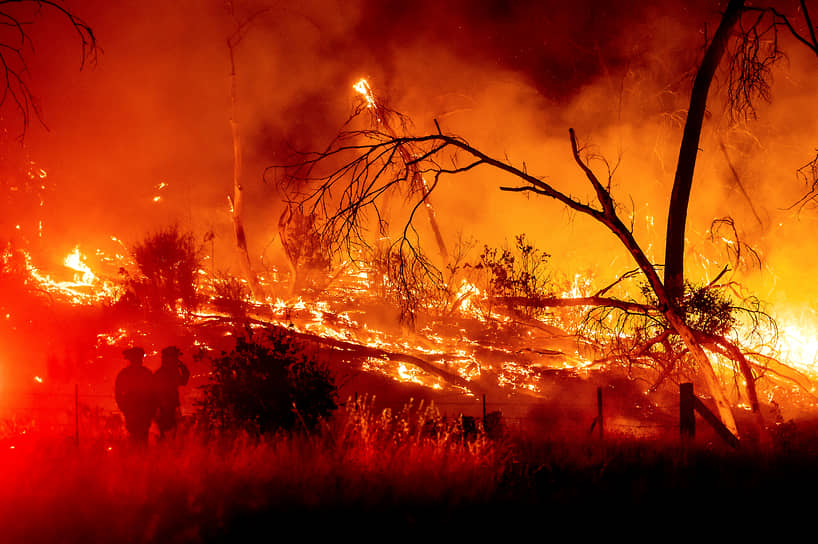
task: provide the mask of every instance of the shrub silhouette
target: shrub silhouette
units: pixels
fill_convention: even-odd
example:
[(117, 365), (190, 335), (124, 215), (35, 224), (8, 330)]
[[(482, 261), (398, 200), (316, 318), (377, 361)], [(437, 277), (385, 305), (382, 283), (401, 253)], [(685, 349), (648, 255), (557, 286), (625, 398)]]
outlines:
[(234, 319), (243, 320), (246, 316), (250, 303), (252, 297), (252, 293), (246, 282), (224, 273), (220, 273), (214, 277), (212, 284), (213, 288), (213, 303), (216, 309), (226, 313)]
[(318, 360), (286, 330), (268, 329), (264, 338), (247, 331), (246, 336), (237, 336), (235, 348), (212, 359), (212, 378), (209, 384), (202, 386), (203, 394), (197, 404), (198, 420), (209, 428), (223, 430), (244, 430), (260, 434), (281, 430), (313, 429), (320, 420), (330, 415), (337, 407), (337, 387), (328, 368)]
[(182, 309), (188, 312), (197, 308), (197, 296), (198, 272), (201, 262), (201, 253), (192, 233), (180, 231), (177, 226), (171, 226), (147, 237), (132, 248), (132, 255), (139, 270), (139, 275), (131, 277), (126, 274), (127, 291), (124, 298), (137, 304), (150, 311), (171, 312)]

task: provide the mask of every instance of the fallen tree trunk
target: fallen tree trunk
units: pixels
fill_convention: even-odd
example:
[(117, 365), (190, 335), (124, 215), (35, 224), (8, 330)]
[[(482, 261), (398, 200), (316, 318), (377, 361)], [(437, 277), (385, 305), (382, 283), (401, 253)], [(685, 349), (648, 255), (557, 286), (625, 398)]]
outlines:
[[(485, 388), (456, 374), (449, 372), (433, 363), (412, 355), (368, 346), (354, 342), (336, 339), (312, 333), (299, 331), (284, 326), (258, 319), (248, 319), (246, 323), (259, 325), (283, 331), (303, 341), (324, 346), (347, 353), (351, 359), (360, 359), (375, 358), (408, 363), (432, 375), (439, 377), (451, 385), (465, 389), (478, 396), (488, 392)], [(227, 323), (234, 324), (231, 319), (219, 316), (210, 318), (210, 322)]]
[(552, 307), (606, 307), (617, 308), (628, 312), (649, 313), (660, 314), (659, 310), (652, 306), (635, 302), (625, 301), (607, 297), (594, 296), (570, 298), (546, 297), (502, 296), (491, 299), (498, 303), (511, 307), (547, 308)]

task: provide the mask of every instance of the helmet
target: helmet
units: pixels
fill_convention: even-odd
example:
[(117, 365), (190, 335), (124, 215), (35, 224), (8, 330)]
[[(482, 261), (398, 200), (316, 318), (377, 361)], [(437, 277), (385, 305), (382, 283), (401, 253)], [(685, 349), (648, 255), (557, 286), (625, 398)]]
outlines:
[(124, 357), (128, 360), (133, 362), (137, 362), (141, 361), (145, 354), (144, 349), (140, 347), (131, 347), (126, 349), (122, 352)]
[(182, 353), (179, 348), (174, 345), (166, 347), (161, 350), (162, 358), (175, 358), (181, 355)]

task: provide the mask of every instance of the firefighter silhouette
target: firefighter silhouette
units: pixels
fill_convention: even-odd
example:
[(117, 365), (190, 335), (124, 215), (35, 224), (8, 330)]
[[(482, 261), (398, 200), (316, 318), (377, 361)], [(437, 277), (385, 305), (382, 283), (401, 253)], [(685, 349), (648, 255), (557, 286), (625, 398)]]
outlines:
[(144, 350), (140, 347), (133, 347), (123, 351), (123, 355), (130, 363), (118, 373), (115, 382), (115, 400), (124, 417), (126, 426), (131, 442), (136, 445), (147, 445), (149, 431), (156, 408), (156, 400), (153, 375), (150, 370), (143, 366)]
[(180, 402), (178, 388), (187, 384), (190, 376), (189, 370), (179, 358), (181, 351), (175, 346), (168, 346), (161, 351), (161, 365), (153, 374), (157, 399), (157, 412), (156, 417), (161, 439), (168, 434), (175, 431), (180, 414)]

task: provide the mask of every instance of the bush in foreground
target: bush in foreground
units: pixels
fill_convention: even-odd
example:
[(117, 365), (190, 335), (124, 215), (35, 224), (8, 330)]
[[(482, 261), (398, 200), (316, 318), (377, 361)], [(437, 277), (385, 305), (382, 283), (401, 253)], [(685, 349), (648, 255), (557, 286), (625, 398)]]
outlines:
[(207, 428), (223, 430), (243, 430), (260, 434), (281, 430), (291, 430), (301, 427), (310, 431), (337, 408), (337, 386), (329, 369), (316, 358), (314, 353), (285, 330), (272, 327), (262, 337), (249, 330), (245, 336), (237, 336), (235, 348), (211, 360), (212, 372), (211, 382), (202, 387), (203, 394), (197, 405), (197, 417)]

